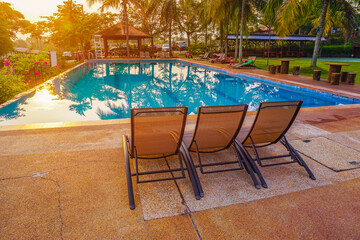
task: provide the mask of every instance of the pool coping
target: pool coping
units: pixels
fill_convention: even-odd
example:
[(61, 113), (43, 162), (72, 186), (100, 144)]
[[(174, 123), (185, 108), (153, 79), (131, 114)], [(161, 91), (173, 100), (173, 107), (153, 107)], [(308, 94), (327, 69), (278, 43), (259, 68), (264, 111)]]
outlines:
[[(33, 124), (12, 125), (8, 125), (0, 126), (0, 132), (29, 130), (59, 128), (85, 127), (89, 127), (113, 125), (117, 125), (120, 127), (130, 127), (131, 122), (129, 118), (125, 118), (121, 119), (100, 120), (84, 121), (62, 122), (37, 123)], [(307, 112), (316, 111), (331, 110), (344, 109), (359, 108), (360, 111), (360, 104), (350, 104), (348, 105), (338, 105), (330, 106), (316, 107), (302, 108), (299, 112)], [(194, 120), (197, 118), (197, 114), (187, 115), (187, 120)], [(255, 115), (258, 111), (248, 111), (245, 115)]]
[[(353, 94), (358, 96), (358, 98), (341, 95), (337, 93), (330, 92), (323, 88), (316, 86), (312, 86), (308, 84), (302, 84), (282, 79), (271, 78), (258, 74), (251, 74), (247, 73), (245, 74), (237, 73), (230, 69), (224, 69), (207, 64), (194, 63), (192, 61), (174, 58), (165, 58), (163, 59), (142, 59), (114, 60), (102, 59), (85, 61), (51, 78), (43, 83), (36, 86), (24, 92), (20, 93), (10, 100), (0, 105), (0, 109), (33, 92), (50, 82), (60, 78), (62, 76), (87, 63), (94, 63), (98, 62), (111, 63), (123, 62), (123, 63), (146, 62), (154, 62), (169, 61), (187, 64), (204, 68), (237, 77), (245, 77), (258, 82), (258, 79), (253, 79), (253, 77), (262, 79), (264, 83), (271, 84), (271, 81), (275, 81), (279, 83), (284, 83), (286, 86), (291, 85), (297, 87), (310, 89), (313, 91), (318, 91), (332, 94), (338, 97), (342, 97), (359, 101), (359, 103), (340, 105), (327, 106), (302, 108), (301, 111), (308, 111), (331, 110), (350, 108), (360, 108), (360, 94)], [(0, 132), (16, 130), (43, 129), (69, 127), (77, 127), (107, 125), (111, 125), (115, 124), (126, 125), (130, 124), (130, 118), (124, 118), (122, 119), (100, 120), (83, 121), (63, 122), (33, 123), (29, 124), (9, 125), (0, 126)], [(196, 119), (197, 114), (192, 115), (188, 115), (186, 119)], [(247, 115), (255, 115), (257, 111), (248, 111)]]

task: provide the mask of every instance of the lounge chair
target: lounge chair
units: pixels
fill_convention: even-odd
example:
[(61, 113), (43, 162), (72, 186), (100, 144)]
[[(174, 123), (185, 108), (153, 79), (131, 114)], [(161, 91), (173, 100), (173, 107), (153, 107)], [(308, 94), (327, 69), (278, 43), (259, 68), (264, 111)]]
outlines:
[(147, 51), (145, 51), (145, 58), (151, 58), (150, 53)]
[[(258, 111), (253, 124), (248, 134), (241, 143), (237, 139), (237, 143), (242, 152), (240, 153), (252, 161), (257, 162), (261, 167), (274, 166), (283, 164), (296, 163), (305, 168), (311, 179), (315, 180), (315, 177), (302, 158), (286, 139), (285, 135), (293, 123), (302, 105), (302, 101), (285, 101), (283, 102), (274, 102), (260, 103)], [(260, 157), (257, 149), (268, 146), (280, 142), (287, 150), (290, 154), (266, 157)], [(271, 159), (284, 158), (287, 157), (291, 157), (292, 161), (288, 161), (276, 162), (265, 164), (263, 162)], [(245, 148), (252, 148), (255, 155), (255, 159), (253, 159)]]
[(158, 54), (159, 59), (160, 58), (164, 58), (164, 56), (165, 56), (163, 51), (159, 51)]
[(217, 58), (211, 59), (210, 62), (215, 63), (220, 63), (224, 64), (235, 63), (234, 59), (231, 57), (225, 57), (225, 54), (223, 53)]
[(240, 68), (255, 67), (256, 56), (250, 56), (249, 58), (241, 63), (235, 64), (230, 67), (235, 68), (239, 69)]
[(200, 57), (195, 58), (195, 60), (209, 60), (210, 58), (209, 59), (210, 52), (208, 52), (204, 53), (205, 54), (198, 56)]
[[(124, 153), (125, 157), (128, 192), (130, 210), (135, 208), (132, 183), (132, 177), (136, 176), (137, 183), (142, 183), (160, 181), (171, 180), (185, 178), (185, 169), (188, 172), (194, 191), (196, 199), (200, 199), (200, 193), (198, 187), (198, 180), (195, 169), (189, 161), (187, 157), (183, 157), (181, 150), (181, 146), (187, 114), (188, 107), (165, 107), (161, 108), (143, 108), (131, 109), (131, 137), (123, 135)], [(152, 159), (156, 159), (168, 157), (174, 155), (178, 155), (180, 168), (154, 171), (139, 172), (138, 163), (145, 159), (148, 163)], [(159, 173), (172, 173), (180, 170), (181, 176), (148, 180), (140, 179), (144, 175), (153, 175)], [(130, 158), (135, 159), (135, 173), (131, 173)], [(184, 161), (186, 168), (182, 165)]]
[(217, 58), (214, 58), (210, 59), (210, 62), (213, 63), (220, 62), (225, 59), (225, 53), (221, 53)]
[(141, 58), (145, 58), (145, 53), (142, 51), (140, 51), (139, 57)]
[[(235, 140), (241, 128), (248, 106), (246, 105), (220, 106), (213, 106), (199, 107), (196, 125), (191, 141), (185, 141), (189, 139), (184, 139), (184, 148), (187, 148), (191, 152), (196, 152), (199, 164), (194, 167), (199, 167), (202, 174), (214, 173), (221, 172), (245, 169), (250, 175), (256, 188), (261, 188), (254, 173), (253, 168), (257, 169), (256, 165), (252, 166), (248, 161), (248, 159), (240, 156), (240, 150), (235, 143)], [(214, 163), (204, 163), (200, 156), (201, 153), (212, 153), (221, 151), (234, 146), (237, 157), (237, 161), (225, 161)], [(214, 169), (213, 166), (220, 166), (227, 165), (230, 164), (236, 164), (236, 166), (219, 168)], [(189, 153), (187, 153), (190, 162), (193, 162)], [(258, 170), (257, 174), (261, 174)]]

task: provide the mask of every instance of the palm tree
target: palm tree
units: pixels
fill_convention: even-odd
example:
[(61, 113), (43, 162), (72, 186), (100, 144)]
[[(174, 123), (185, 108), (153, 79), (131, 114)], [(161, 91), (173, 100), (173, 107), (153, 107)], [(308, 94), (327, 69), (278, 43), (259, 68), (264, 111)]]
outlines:
[(120, 14), (120, 18), (122, 18), (122, 21), (126, 30), (126, 36), (127, 50), (127, 54), (128, 58), (130, 54), (129, 47), (129, 30), (128, 25), (129, 27), (128, 20), (128, 12), (127, 8), (129, 3), (132, 3), (135, 7), (139, 3), (135, 0), (86, 0), (89, 5), (90, 6), (96, 3), (101, 3), (102, 5), (99, 9), (103, 12), (105, 9), (114, 8), (118, 9), (121, 8), (123, 12), (122, 17)]
[(239, 55), (239, 63), (242, 63), (243, 51), (242, 53), (243, 45), (243, 37), (244, 21), (244, 16), (245, 6), (246, 0), (242, 0), (241, 13), (241, 23), (240, 34), (240, 38)]
[(271, 42), (271, 30), (274, 25), (277, 22), (275, 22), (277, 15), (278, 12), (283, 3), (283, 0), (269, 0), (267, 4), (265, 6), (263, 12), (264, 10), (264, 24), (268, 26), (269, 31), (268, 36), (268, 50), (267, 57), (268, 55), (267, 61), (267, 65), (269, 65), (270, 52)]
[[(277, 32), (283, 36), (292, 34), (307, 21), (312, 20), (313, 24), (316, 24), (314, 28), (316, 29), (316, 37), (311, 66), (316, 66), (320, 49), (321, 39), (324, 34), (329, 32), (334, 22), (334, 17), (338, 17), (337, 21), (347, 19), (350, 26), (352, 27), (355, 22), (349, 19), (356, 19), (356, 12), (352, 4), (360, 2), (359, 0), (285, 0), (280, 8), (276, 18), (277, 24)], [(276, 0), (272, 1), (270, 0), (268, 4), (273, 4)]]
[(199, 30), (199, 19), (198, 15), (196, 11), (198, 8), (198, 3), (194, 0), (180, 0), (179, 2), (178, 13), (176, 17), (178, 27), (179, 27), (181, 31), (186, 33), (187, 36), (188, 46), (190, 46), (190, 42), (191, 35)]
[(170, 55), (172, 58), (172, 30), (174, 17), (175, 17), (177, 12), (176, 5), (176, 0), (163, 0), (160, 2), (161, 10), (161, 19), (165, 26), (167, 26), (169, 34), (168, 39), (168, 40)]

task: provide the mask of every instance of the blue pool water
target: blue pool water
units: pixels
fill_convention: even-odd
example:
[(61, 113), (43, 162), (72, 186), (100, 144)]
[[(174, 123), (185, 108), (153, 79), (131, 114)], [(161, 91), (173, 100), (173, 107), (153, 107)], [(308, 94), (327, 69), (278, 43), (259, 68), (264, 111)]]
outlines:
[(86, 64), (52, 81), (48, 82), (34, 92), (0, 109), (0, 125), (79, 121), (130, 118), (130, 108), (137, 108), (171, 106), (189, 106), (189, 114), (196, 114), (199, 106), (212, 105), (218, 105), (249, 104), (249, 110), (256, 110), (260, 102), (298, 100), (304, 100), (303, 107), (327, 106), (332, 105), (360, 103), (357, 99), (346, 98), (312, 90), (273, 82), (269, 80), (257, 79), (253, 77), (237, 77), (197, 66), (184, 64), (177, 61), (162, 61), (152, 62), (147, 61), (139, 63), (94, 63)]

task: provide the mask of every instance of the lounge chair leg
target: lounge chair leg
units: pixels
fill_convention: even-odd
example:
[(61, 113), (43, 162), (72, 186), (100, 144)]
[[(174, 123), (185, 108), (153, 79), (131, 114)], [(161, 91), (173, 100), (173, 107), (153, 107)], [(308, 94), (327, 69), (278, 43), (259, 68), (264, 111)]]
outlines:
[[(240, 162), (242, 158), (243, 164), (244, 162), (245, 167), (248, 171), (248, 172), (250, 175), (254, 183), (255, 187), (255, 188), (260, 189), (260, 186), (257, 179), (254, 174), (254, 173), (251, 168), (246, 158), (243, 156), (244, 157), (240, 158), (239, 159)], [(237, 155), (239, 155), (241, 151), (238, 147), (236, 143), (234, 143), (234, 146), (237, 153)]]
[[(194, 193), (197, 200), (200, 200), (200, 195), (197, 183), (193, 174), (193, 172), (188, 161), (187, 157), (184, 154), (182, 157), (184, 161), (187, 168), (188, 173), (190, 180), (191, 181)], [(180, 153), (179, 153), (180, 155), (182, 154)]]
[(187, 150), (186, 146), (183, 144), (182, 143), (181, 150), (184, 154), (184, 159), (188, 161), (188, 169), (192, 170), (194, 178), (195, 178), (196, 183), (199, 190), (200, 197), (204, 197), (204, 193), (195, 167), (194, 166), (192, 159), (188, 151)]
[(123, 136), (123, 142), (124, 152), (125, 162), (127, 181), (128, 191), (129, 205), (131, 210), (135, 209), (134, 197), (133, 190), (131, 175), (131, 171), (129, 159), (128, 146), (128, 140), (126, 136)]
[(248, 173), (249, 173), (249, 170), (248, 170), (246, 165), (243, 165), (243, 159), (240, 154), (235, 145), (234, 143), (233, 145), (235, 149), (235, 152), (239, 162), (239, 167), (241, 168), (245, 168)]
[(258, 153), (254, 142), (251, 136), (250, 135), (250, 139), (252, 143), (252, 147), (256, 157), (257, 161), (260, 166), (262, 166), (262, 163)]
[(236, 145), (239, 147), (240, 151), (240, 152), (245, 159), (247, 159), (251, 166), (254, 171), (258, 176), (262, 186), (265, 188), (269, 187), (267, 185), (267, 184), (264, 179), (260, 171), (254, 162), (254, 161), (243, 145), (237, 140), (234, 141), (236, 141)]
[(203, 174), (205, 174), (204, 169), (203, 171), (203, 166), (201, 160), (199, 151), (198, 146), (196, 142), (197, 141), (194, 141), (196, 148), (197, 157), (199, 162), (200, 172)]
[(315, 177), (310, 169), (302, 158), (297, 151), (290, 145), (291, 144), (287, 142), (287, 139), (286, 142), (294, 155), (295, 155), (296, 159), (299, 163), (302, 167), (303, 166), (309, 175), (310, 178), (314, 180), (316, 180), (316, 177)]

